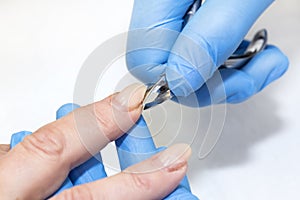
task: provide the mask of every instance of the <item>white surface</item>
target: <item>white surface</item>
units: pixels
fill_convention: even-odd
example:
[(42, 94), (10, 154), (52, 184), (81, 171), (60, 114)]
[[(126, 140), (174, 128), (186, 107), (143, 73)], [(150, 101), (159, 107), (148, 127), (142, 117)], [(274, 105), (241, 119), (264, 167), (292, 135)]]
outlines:
[[(127, 30), (132, 4), (132, 0), (120, 1), (101, 1), (91, 0), (87, 1), (61, 0), (44, 1), (30, 0), (25, 1), (15, 0), (0, 1), (0, 92), (1, 101), (0, 110), (0, 143), (9, 143), (10, 134), (22, 130), (35, 130), (42, 125), (55, 119), (55, 110), (61, 105), (67, 102), (72, 102), (74, 85), (79, 70), (86, 57), (98, 46), (104, 41), (112, 36)], [(284, 77), (250, 100), (242, 104), (229, 106), (225, 125), (221, 138), (212, 153), (202, 161), (197, 159), (197, 144), (193, 145), (194, 155), (191, 160), (189, 174), (193, 192), (202, 199), (212, 200), (269, 199), (299, 199), (300, 173), (300, 134), (299, 111), (300, 93), (299, 88), (300, 62), (299, 51), (300, 37), (300, 2), (295, 0), (281, 1), (276, 2), (260, 19), (253, 30), (257, 30), (263, 27), (268, 29), (270, 36), (270, 42), (279, 45), (290, 59), (290, 69)]]

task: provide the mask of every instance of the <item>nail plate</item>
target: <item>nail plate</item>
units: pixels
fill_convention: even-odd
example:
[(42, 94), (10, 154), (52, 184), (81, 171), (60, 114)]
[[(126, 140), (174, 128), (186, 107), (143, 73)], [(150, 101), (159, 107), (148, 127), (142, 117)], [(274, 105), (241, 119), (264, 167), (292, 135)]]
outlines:
[(182, 163), (187, 162), (187, 161), (191, 155), (191, 149), (189, 145), (187, 144), (175, 144), (164, 151), (160, 153), (157, 159), (161, 164), (164, 167), (172, 168), (178, 165), (182, 165)]
[(131, 85), (130, 85), (124, 89), (120, 92), (116, 94), (113, 98), (112, 103), (114, 107), (121, 111), (130, 111), (138, 107), (142, 102), (144, 98), (147, 88), (145, 85), (136, 83)]

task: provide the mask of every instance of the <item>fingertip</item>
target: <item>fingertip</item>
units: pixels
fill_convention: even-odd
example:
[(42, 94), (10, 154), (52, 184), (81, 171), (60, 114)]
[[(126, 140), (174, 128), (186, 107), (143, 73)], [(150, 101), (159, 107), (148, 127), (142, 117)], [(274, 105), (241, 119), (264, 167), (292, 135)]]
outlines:
[(267, 78), (263, 84), (261, 88), (262, 89), (274, 81), (278, 79), (285, 74), (289, 67), (289, 60), (288, 58), (281, 50), (274, 46), (270, 46), (266, 51), (271, 51), (268, 53), (272, 54), (272, 58), (274, 65), (273, 69), (269, 74)]
[[(167, 196), (170, 192), (174, 190), (183, 179), (186, 173), (187, 169), (187, 161), (191, 155), (191, 148), (186, 144), (175, 144), (147, 160), (131, 167), (125, 170), (126, 173), (133, 173), (134, 177), (138, 177), (145, 183), (153, 182), (147, 185), (152, 185), (152, 190), (157, 191), (157, 197), (155, 198), (161, 197), (160, 198)], [(184, 190), (188, 189), (184, 186), (178, 187), (178, 191), (184, 189)], [(174, 196), (178, 196), (178, 192)], [(161, 186), (164, 185), (164, 187)]]
[(286, 72), (288, 68), (289, 62), (288, 58), (276, 47), (271, 45), (268, 45), (265, 50), (261, 52), (251, 59), (244, 67), (239, 70), (235, 69), (220, 69), (220, 72), (224, 81), (224, 85), (226, 92), (226, 102), (231, 103), (239, 103), (244, 101), (263, 89), (272, 82), (279, 78)]
[(252, 96), (257, 92), (257, 87), (252, 78), (245, 73), (238, 70), (229, 70), (225, 69), (224, 71), (221, 71), (222, 76), (224, 79), (224, 85), (226, 92), (226, 102), (236, 104), (236, 103), (240, 103), (246, 100)]
[(247, 99), (251, 96), (256, 93), (257, 89), (255, 84), (251, 77), (244, 72), (236, 69), (229, 69), (225, 68), (221, 69), (198, 90), (196, 92), (196, 96), (198, 100), (198, 104), (194, 103), (193, 107), (199, 105), (200, 107), (224, 103), (239, 103)]
[[(175, 64), (175, 62), (173, 65), (167, 68), (166, 69), (166, 79), (168, 83), (168, 85), (173, 94), (177, 97), (186, 97), (188, 96), (195, 91), (204, 83), (204, 80), (200, 74), (194, 69), (193, 68), (186, 65), (183, 66), (183, 65), (179, 63)], [(184, 70), (184, 68), (190, 70)], [(178, 66), (178, 64), (180, 65), (182, 66)]]
[[(186, 197), (190, 196), (194, 196), (190, 193), (191, 190), (190, 185), (188, 179), (187, 175), (186, 177), (185, 175), (184, 178), (183, 178), (178, 186), (168, 197), (172, 199), (172, 198), (179, 196), (181, 197), (180, 193), (189, 193)], [(161, 152), (167, 149), (167, 147), (163, 146), (157, 148), (157, 152)], [(167, 197), (166, 199), (168, 199)], [(182, 191), (183, 190), (185, 191)]]
[(136, 109), (141, 106), (143, 100), (146, 92), (147, 91), (147, 87), (143, 84), (139, 83), (135, 83), (130, 85), (125, 88), (120, 92), (114, 95), (111, 102), (114, 109), (115, 107), (117, 111), (131, 112), (131, 111)]
[[(258, 89), (252, 78), (250, 77), (246, 74), (238, 71), (234, 75), (235, 77), (230, 81), (228, 81), (229, 84), (225, 86), (226, 90), (226, 96), (227, 94), (226, 101), (226, 102), (236, 104), (236, 103), (240, 103), (248, 99), (256, 93)], [(233, 88), (232, 84), (236, 84), (237, 86), (234, 88)]]
[(251, 59), (250, 62), (245, 65), (241, 70), (245, 72), (250, 78), (251, 76), (256, 86), (257, 90), (256, 92), (260, 91), (272, 82), (280, 77), (287, 71), (289, 63), (287, 56), (282, 53), (282, 51), (275, 46), (271, 45), (268, 45), (265, 50), (261, 52)]
[[(81, 186), (78, 186), (78, 189), (88, 189), (90, 196), (114, 199), (122, 199), (126, 196), (126, 199), (163, 199), (175, 189), (183, 178), (187, 170), (187, 161), (190, 151), (189, 146), (185, 144), (177, 144), (162, 152), (158, 156), (154, 156), (142, 162), (132, 166), (117, 175), (113, 176)], [(177, 191), (174, 197), (180, 196), (187, 197), (192, 195), (183, 194), (183, 192), (188, 192), (185, 187), (180, 186)], [(166, 160), (169, 156), (179, 158), (176, 161), (171, 163)], [(70, 195), (74, 195), (75, 190), (71, 188)], [(156, 160), (160, 160), (159, 162), (154, 161)], [(102, 189), (98, 190), (100, 186)]]
[[(124, 171), (131, 173), (143, 173), (159, 171), (163, 170), (169, 173), (180, 171), (181, 168), (186, 168), (187, 162), (191, 155), (191, 149), (189, 145), (187, 144), (181, 143), (183, 144), (175, 144), (169, 147), (165, 150), (138, 164), (128, 168)], [(180, 180), (182, 179), (184, 175), (183, 175)]]

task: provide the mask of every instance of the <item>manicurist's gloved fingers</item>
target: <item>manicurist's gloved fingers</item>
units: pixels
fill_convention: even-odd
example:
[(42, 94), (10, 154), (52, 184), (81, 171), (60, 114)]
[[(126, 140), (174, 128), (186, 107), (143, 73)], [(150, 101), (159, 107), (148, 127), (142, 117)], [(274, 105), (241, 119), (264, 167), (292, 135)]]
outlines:
[(127, 65), (131, 73), (146, 83), (156, 81), (162, 73), (166, 73), (169, 85), (173, 93), (177, 96), (187, 96), (201, 87), (205, 81), (212, 77), (217, 68), (221, 64), (234, 52), (254, 22), (261, 14), (274, 0), (254, 1), (248, 0), (244, 1), (234, 0), (222, 1), (224, 0), (214, 0), (206, 1), (182, 31), (183, 18), (189, 7), (193, 2), (188, 0), (175, 2), (171, 0), (157, 1), (136, 0), (133, 11), (128, 39)]
[(215, 73), (212, 78), (207, 81), (200, 89), (196, 91), (196, 96), (198, 100), (199, 105), (192, 105), (188, 99), (194, 97), (193, 95), (186, 98), (179, 98), (179, 101), (184, 104), (187, 104), (191, 106), (206, 106), (211, 104), (228, 103), (238, 103), (246, 100), (253, 95), (257, 93), (284, 74), (288, 68), (289, 62), (287, 58), (277, 47), (271, 46), (267, 46), (265, 50), (261, 52), (251, 59), (245, 66), (240, 69), (230, 69), (224, 68)]
[(289, 65), (289, 61), (287, 57), (276, 47), (271, 45), (268, 45), (265, 50), (258, 54), (252, 59), (251, 58), (250, 62), (241, 69), (244, 72), (250, 77), (252, 77), (255, 89), (256, 92), (260, 91), (272, 82), (276, 80), (282, 76), (287, 70)]
[(181, 199), (188, 200), (199, 200), (196, 196), (191, 193), (186, 187), (182, 185), (182, 181), (181, 180), (181, 184), (171, 193), (166, 197), (165, 196), (164, 200), (178, 200), (176, 199), (181, 200)]
[[(142, 161), (161, 151), (167, 148), (156, 148), (151, 134), (143, 117), (141, 116), (134, 126), (125, 134), (115, 141), (117, 148), (118, 155), (120, 163), (120, 166), (122, 170)], [(187, 177), (185, 176), (177, 187), (166, 199), (172, 199), (182, 197), (186, 197), (183, 199), (197, 199), (191, 192)]]
[(69, 175), (70, 180), (71, 180), (74, 185), (79, 185), (101, 179), (107, 177), (107, 175), (105, 171), (104, 166), (102, 162), (102, 158), (100, 154), (101, 153), (98, 153), (82, 164), (72, 170)]
[[(71, 171), (68, 177), (71, 181), (73, 185), (79, 185), (81, 184), (90, 182), (106, 177), (107, 175), (105, 171), (100, 153), (98, 153), (82, 164), (75, 168)], [(74, 110), (75, 109), (79, 108), (80, 106), (76, 104), (69, 103), (60, 107), (57, 111), (57, 119), (58, 119), (68, 114)]]
[(187, 96), (201, 87), (214, 73), (220, 65), (224, 63), (227, 58), (233, 53), (256, 20), (261, 14), (274, 0), (246, 0), (242, 1), (236, 0), (211, 0), (205, 2), (188, 24), (184, 28), (174, 44), (166, 66), (166, 75), (170, 88), (176, 96)]
[(143, 0), (135, 0), (133, 9), (132, 14), (130, 29), (154, 28), (159, 27), (173, 30), (180, 31), (182, 27), (183, 18), (188, 9), (193, 2), (193, 0), (184, 0), (180, 1), (168, 0), (155, 0), (151, 1)]
[[(22, 142), (17, 145), (0, 160), (0, 190), (1, 196), (10, 199), (17, 199), (22, 197), (24, 199), (42, 199), (47, 197), (59, 187), (67, 176), (70, 170), (76, 167), (98, 152), (109, 142), (119, 137), (131, 127), (140, 116), (142, 109), (142, 102), (146, 90), (145, 86), (137, 84), (133, 84), (120, 92), (110, 96), (98, 102), (77, 109), (73, 112), (64, 117), (41, 128), (32, 134), (27, 136)], [(17, 175), (18, 179), (12, 179), (11, 174)]]
[(174, 190), (186, 173), (187, 167), (187, 161), (191, 154), (191, 150), (188, 145), (182, 144), (177, 144), (165, 150), (142, 162), (132, 166), (126, 169), (117, 175), (94, 182), (75, 187), (65, 191), (59, 195), (53, 198), (57, 200), (62, 199), (129, 199), (133, 200), (148, 199), (162, 199)]
[(175, 42), (182, 28), (183, 18), (188, 9), (193, 2), (193, 0), (182, 0), (178, 1), (170, 0), (135, 0), (131, 19), (130, 30), (128, 34), (127, 51), (126, 59), (128, 68), (132, 74), (141, 80), (147, 83), (157, 80), (161, 74), (165, 70), (162, 64), (166, 63), (171, 49)]
[(143, 117), (141, 116), (140, 118), (132, 128), (125, 134), (119, 138), (115, 141), (117, 147), (117, 151), (119, 159), (121, 169), (123, 170), (128, 167), (135, 164), (140, 162), (150, 157), (158, 152), (156, 148), (151, 134)]

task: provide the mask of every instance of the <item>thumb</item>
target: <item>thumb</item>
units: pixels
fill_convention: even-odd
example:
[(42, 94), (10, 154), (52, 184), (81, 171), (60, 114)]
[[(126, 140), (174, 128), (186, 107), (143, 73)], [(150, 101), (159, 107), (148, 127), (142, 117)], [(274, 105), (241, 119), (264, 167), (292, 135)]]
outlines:
[(129, 199), (133, 200), (138, 199), (162, 199), (175, 189), (185, 174), (187, 169), (187, 161), (191, 154), (191, 148), (186, 144), (178, 144), (172, 146), (164, 151), (157, 154), (149, 159), (128, 168), (124, 171), (114, 176), (91, 183), (76, 187), (65, 191), (59, 195), (53, 198), (53, 200), (66, 199)]

